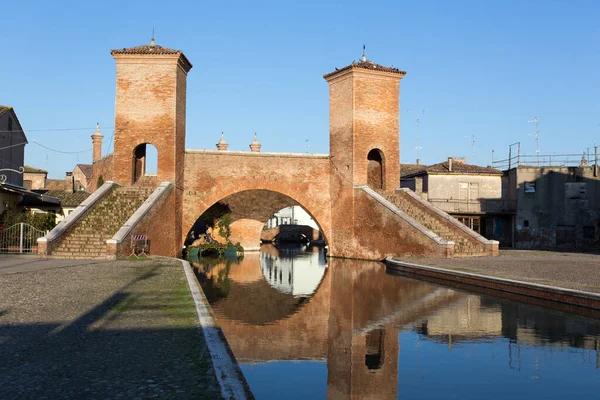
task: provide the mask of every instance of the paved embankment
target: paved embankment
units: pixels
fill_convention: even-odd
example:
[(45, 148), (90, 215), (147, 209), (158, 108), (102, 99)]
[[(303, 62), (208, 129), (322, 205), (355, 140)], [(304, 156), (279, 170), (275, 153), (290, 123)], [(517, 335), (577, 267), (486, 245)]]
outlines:
[(600, 255), (541, 251), (521, 251), (512, 250), (501, 252), (499, 257), (490, 257), (471, 259), (460, 258), (456, 259), (408, 258), (394, 257), (387, 262), (389, 266), (398, 270), (437, 279), (444, 279), (452, 282), (477, 286), (571, 304), (600, 309)]
[(221, 398), (221, 391), (199, 323), (196, 309), (181, 262), (167, 259), (146, 261), (120, 261), (34, 270), (30, 264), (23, 273), (0, 274), (0, 398)]

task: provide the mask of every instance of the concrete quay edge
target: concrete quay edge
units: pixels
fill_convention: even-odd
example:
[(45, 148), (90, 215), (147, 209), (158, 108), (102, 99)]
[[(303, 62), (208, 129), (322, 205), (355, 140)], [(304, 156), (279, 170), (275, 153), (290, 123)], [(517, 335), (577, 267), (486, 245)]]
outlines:
[(600, 294), (572, 289), (533, 283), (528, 282), (458, 271), (436, 267), (422, 265), (395, 260), (391, 257), (387, 257), (384, 261), (387, 266), (394, 270), (411, 274), (417, 276), (421, 276), (439, 279), (450, 282), (481, 287), (544, 300), (557, 302), (575, 306), (589, 308), (595, 310), (600, 310)]
[(217, 379), (220, 385), (222, 395), (224, 399), (255, 399), (245, 379), (240, 367), (227, 342), (215, 318), (211, 308), (195, 275), (189, 262), (185, 260), (178, 259), (182, 263), (188, 283), (190, 291), (196, 306), (196, 309), (202, 329), (211, 358)]

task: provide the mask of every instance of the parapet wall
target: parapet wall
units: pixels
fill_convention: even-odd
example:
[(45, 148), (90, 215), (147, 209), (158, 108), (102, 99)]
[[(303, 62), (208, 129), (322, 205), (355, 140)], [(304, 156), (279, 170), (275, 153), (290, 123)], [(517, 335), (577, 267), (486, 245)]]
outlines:
[(339, 257), (380, 260), (392, 255), (400, 255), (411, 256), (424, 255), (443, 258), (453, 257), (454, 243), (441, 240), (438, 236), (428, 234), (413, 224), (408, 216), (402, 217), (397, 209), (393, 210), (393, 205), (387, 207), (366, 191), (357, 187), (354, 191), (355, 200), (354, 219), (354, 230), (355, 244), (352, 248), (338, 249), (335, 255)]
[(181, 249), (175, 230), (170, 227), (175, 225), (175, 217), (176, 213), (174, 184), (165, 181), (159, 186), (111, 239), (107, 241), (107, 259), (115, 259), (130, 256), (133, 251), (131, 239), (133, 235), (146, 235), (149, 246), (147, 252), (153, 255), (176, 257)]

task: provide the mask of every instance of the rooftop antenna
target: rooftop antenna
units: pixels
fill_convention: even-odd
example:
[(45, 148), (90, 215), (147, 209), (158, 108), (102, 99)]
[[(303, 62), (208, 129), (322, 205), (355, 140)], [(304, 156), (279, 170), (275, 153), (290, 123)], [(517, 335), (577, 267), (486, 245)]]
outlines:
[(410, 110), (406, 110), (409, 112), (414, 112), (416, 116), (416, 144), (415, 148), (417, 152), (417, 164), (420, 164), (420, 152), (422, 148), (420, 145), (420, 120), (421, 118), (424, 114), (425, 110), (423, 109), (421, 110), (416, 110), (418, 111)]
[(155, 46), (155, 31), (153, 26), (152, 33), (151, 46)]
[(536, 144), (536, 151), (537, 161), (538, 167), (540, 163), (539, 156), (540, 158), (539, 141), (539, 120), (537, 115), (531, 120), (526, 121), (529, 123), (535, 123), (535, 133), (534, 133)]
[(476, 142), (476, 137), (475, 135), (471, 135), (469, 136), (464, 136), (465, 138), (469, 138), (471, 139), (472, 153), (472, 164), (476, 165), (476, 150), (475, 146)]
[(361, 62), (365, 62), (367, 61), (366, 54), (366, 47), (363, 43), (363, 51), (361, 59)]

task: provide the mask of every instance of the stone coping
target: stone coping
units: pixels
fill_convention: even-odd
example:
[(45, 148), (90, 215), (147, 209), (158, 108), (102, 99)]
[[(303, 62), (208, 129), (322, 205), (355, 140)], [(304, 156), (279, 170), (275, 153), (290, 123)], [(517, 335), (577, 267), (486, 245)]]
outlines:
[(472, 273), (464, 272), (394, 260), (391, 256), (385, 259), (386, 265), (395, 270), (406, 272), (418, 275), (442, 279), (447, 281), (476, 286), (547, 300), (564, 303), (572, 305), (600, 310), (600, 294), (572, 289), (533, 283)]
[(455, 218), (434, 206), (430, 203), (419, 196), (408, 188), (399, 188), (395, 190), (405, 192), (425, 207), (439, 216), (443, 218), (467, 234), (480, 242), (484, 244), (499, 245), (499, 241), (493, 240), (489, 240), (477, 233), (471, 230), (462, 223)]
[(168, 190), (174, 184), (170, 182), (162, 182), (153, 192), (116, 233), (112, 238), (107, 240), (107, 243), (116, 244), (122, 243), (129, 234), (142, 220), (146, 215)]
[(179, 260), (183, 265), (191, 294), (196, 305), (196, 309), (211, 358), (217, 379), (221, 387), (221, 392), (224, 399), (253, 399), (252, 394), (236, 359), (231, 350), (224, 335), (215, 318), (211, 308), (197, 279), (189, 262), (185, 260)]
[(263, 157), (296, 158), (323, 159), (329, 159), (330, 156), (327, 154), (315, 154), (293, 153), (260, 152), (242, 151), (226, 151), (214, 150), (192, 149), (185, 149), (185, 153), (194, 154), (208, 154), (212, 155), (233, 156)]
[(355, 189), (359, 189), (363, 191), (372, 197), (392, 212), (397, 215), (408, 223), (415, 228), (435, 242), (440, 245), (449, 246), (456, 244), (452, 241), (449, 241), (442, 238), (426, 228), (409, 215), (400, 209), (392, 203), (375, 191), (367, 186), (356, 186)]
[(58, 224), (44, 237), (37, 239), (37, 242), (50, 242), (55, 240), (63, 234), (79, 220), (82, 218), (85, 213), (116, 186), (120, 185), (114, 181), (107, 181), (98, 189), (79, 205), (75, 209), (72, 213), (66, 216), (65, 219)]

